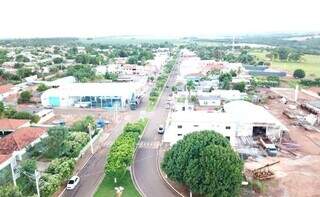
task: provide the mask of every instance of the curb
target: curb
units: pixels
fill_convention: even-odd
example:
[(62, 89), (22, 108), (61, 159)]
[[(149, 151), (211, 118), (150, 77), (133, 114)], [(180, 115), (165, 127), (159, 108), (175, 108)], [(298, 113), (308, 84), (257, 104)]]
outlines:
[(143, 192), (139, 185), (138, 186), (137, 181), (135, 175), (133, 166), (134, 166), (134, 162), (136, 157), (136, 155), (138, 148), (139, 145), (143, 135), (144, 135), (145, 131), (149, 124), (149, 119), (147, 119), (147, 122), (142, 133), (141, 132), (141, 136), (138, 141), (135, 151), (133, 159), (133, 165), (131, 165), (130, 168), (130, 172), (131, 178), (136, 189), (139, 193), (142, 196), (146, 196)]
[(164, 174), (161, 170), (159, 158), (159, 152), (160, 146), (157, 150), (157, 170), (160, 176), (165, 183), (169, 188), (169, 189), (175, 193), (179, 196), (181, 197), (185, 197), (185, 196), (175, 189), (166, 179)]

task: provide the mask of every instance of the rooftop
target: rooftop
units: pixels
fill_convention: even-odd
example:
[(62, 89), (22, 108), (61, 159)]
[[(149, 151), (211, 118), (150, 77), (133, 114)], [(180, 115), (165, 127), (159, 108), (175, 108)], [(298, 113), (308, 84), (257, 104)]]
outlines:
[(45, 128), (31, 127), (23, 127), (25, 128), (21, 128), (1, 139), (0, 140), (0, 155), (6, 155), (11, 154), (15, 151), (21, 150), (41, 136), (46, 130)]
[(7, 84), (5, 85), (0, 85), (0, 94), (2, 94), (11, 91), (9, 90), (15, 86), (11, 84)]
[(312, 106), (320, 109), (320, 100), (314, 100), (316, 101), (311, 101), (308, 103)]
[(29, 122), (29, 120), (17, 119), (0, 119), (0, 130), (15, 130), (27, 123)]
[(131, 93), (138, 89), (138, 88), (142, 87), (142, 83), (70, 83), (72, 84), (68, 84), (58, 87), (60, 88), (53, 88), (46, 91), (43, 95), (48, 94), (60, 94), (72, 96), (105, 96), (109, 95), (126, 96), (131, 92)]

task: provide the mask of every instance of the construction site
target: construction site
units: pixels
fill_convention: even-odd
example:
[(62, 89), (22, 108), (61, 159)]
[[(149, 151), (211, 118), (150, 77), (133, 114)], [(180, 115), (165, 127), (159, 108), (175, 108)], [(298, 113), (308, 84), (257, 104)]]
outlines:
[[(266, 88), (257, 90), (257, 94), (264, 98), (260, 104), (277, 118), (287, 127), (288, 131), (282, 133), (280, 138), (272, 142), (277, 150), (276, 155), (249, 157), (245, 163), (245, 174), (248, 181), (258, 181), (261, 186), (258, 196), (320, 196), (320, 179), (317, 174), (320, 170), (320, 98), (318, 94), (309, 90), (305, 90), (282, 88)], [(257, 145), (267, 148), (263, 141), (256, 140)]]

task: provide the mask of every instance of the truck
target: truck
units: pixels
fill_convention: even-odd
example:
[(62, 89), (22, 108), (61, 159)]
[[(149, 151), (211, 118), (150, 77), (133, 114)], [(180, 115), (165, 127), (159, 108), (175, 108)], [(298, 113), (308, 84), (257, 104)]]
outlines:
[(275, 144), (272, 143), (268, 138), (264, 138), (264, 139), (260, 137), (259, 140), (259, 141), (261, 145), (265, 150), (267, 152), (268, 156), (275, 157), (273, 156), (277, 156), (278, 151), (275, 145)]

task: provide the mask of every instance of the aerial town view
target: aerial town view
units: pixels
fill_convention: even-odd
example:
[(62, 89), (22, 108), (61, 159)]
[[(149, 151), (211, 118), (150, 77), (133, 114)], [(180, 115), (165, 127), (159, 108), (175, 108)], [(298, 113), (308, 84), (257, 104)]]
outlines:
[(233, 0), (217, 1), (122, 0), (118, 1), (84, 0), (43, 0), (2, 0), (1, 4), (0, 59), (0, 197), (226, 197), (320, 197), (320, 20), (319, 3), (310, 0), (276, 1)]

